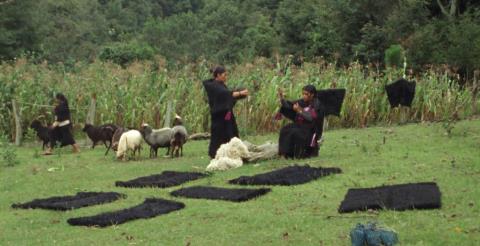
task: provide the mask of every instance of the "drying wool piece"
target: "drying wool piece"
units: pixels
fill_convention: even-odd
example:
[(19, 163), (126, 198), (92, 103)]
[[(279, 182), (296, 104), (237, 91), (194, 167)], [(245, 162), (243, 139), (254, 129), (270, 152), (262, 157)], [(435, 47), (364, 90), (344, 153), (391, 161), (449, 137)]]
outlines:
[(364, 211), (370, 209), (390, 209), (400, 211), (411, 209), (432, 209), (441, 207), (441, 193), (436, 183), (413, 183), (411, 184), (406, 184), (360, 189), (349, 189), (338, 211), (341, 213), (346, 213), (356, 211)]
[(251, 143), (247, 141), (243, 141), (249, 152), (248, 156), (245, 160), (246, 162), (250, 162), (251, 163), (266, 160), (274, 159), (279, 157), (278, 152), (278, 144), (270, 143), (272, 142), (267, 142), (264, 144), (258, 146)]
[(193, 187), (184, 188), (171, 192), (171, 195), (184, 197), (191, 198), (204, 199), (221, 200), (225, 200), (235, 202), (242, 202), (264, 195), (272, 190), (268, 188), (254, 189), (234, 189), (214, 187), (198, 186)]
[(400, 105), (406, 106), (410, 107), (415, 96), (415, 92), (416, 82), (414, 81), (410, 82), (402, 78), (390, 84), (385, 86), (389, 102), (392, 108), (396, 107)]
[(142, 177), (138, 178), (128, 181), (122, 182), (124, 181), (117, 181), (115, 186), (134, 188), (151, 187), (155, 187), (164, 188), (179, 185), (184, 183), (190, 181), (208, 176), (206, 174), (195, 172), (183, 172), (169, 171), (165, 171), (160, 174)]
[(325, 116), (331, 115), (340, 116), (341, 109), (344, 99), (346, 93), (346, 89), (341, 88), (343, 89), (330, 89), (318, 90), (317, 93), (317, 97), (322, 105), (323, 105), (323, 108)]
[(132, 220), (150, 218), (155, 217), (162, 214), (166, 214), (176, 210), (184, 209), (185, 205), (183, 203), (161, 199), (154, 198), (150, 198), (145, 200), (142, 204), (130, 208), (117, 211), (104, 213), (92, 216), (75, 218), (71, 218), (66, 221), (71, 225), (90, 226), (106, 227), (108, 226), (121, 224)]
[(234, 137), (226, 144), (222, 144), (217, 151), (214, 159), (212, 159), (206, 169), (207, 171), (226, 170), (233, 168), (237, 168), (243, 165), (242, 159), (248, 158), (248, 150), (244, 143), (238, 138)]
[(325, 176), (336, 173), (342, 173), (341, 169), (337, 168), (318, 168), (307, 166), (301, 166), (295, 165), (270, 172), (262, 174), (251, 176), (242, 176), (238, 178), (229, 181), (230, 184), (251, 185), (294, 185), (306, 183), (319, 178)]
[(30, 202), (25, 203), (21, 204), (13, 204), (11, 208), (20, 208), (27, 209), (31, 208), (33, 209), (38, 208), (54, 210), (60, 210), (62, 211), (79, 208), (83, 207), (112, 202), (121, 198), (127, 197), (123, 194), (112, 192), (79, 192), (74, 196), (59, 196), (42, 199), (36, 199)]

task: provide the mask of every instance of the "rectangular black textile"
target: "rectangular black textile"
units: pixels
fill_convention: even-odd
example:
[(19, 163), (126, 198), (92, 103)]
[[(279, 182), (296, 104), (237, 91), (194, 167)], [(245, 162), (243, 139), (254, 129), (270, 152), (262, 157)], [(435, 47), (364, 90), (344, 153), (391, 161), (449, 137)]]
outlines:
[(342, 89), (330, 89), (318, 90), (317, 92), (317, 96), (319, 100), (323, 106), (325, 111), (325, 116), (329, 115), (333, 115), (340, 116), (341, 109), (344, 99), (346, 93), (346, 89), (340, 88)]
[(190, 198), (205, 199), (220, 200), (224, 200), (236, 202), (242, 202), (264, 195), (272, 190), (268, 188), (254, 189), (235, 189), (214, 187), (198, 186), (193, 187), (184, 188), (171, 192), (171, 195), (185, 197)]
[(190, 181), (208, 176), (204, 173), (192, 172), (183, 172), (169, 171), (165, 171), (159, 174), (137, 178), (129, 181), (122, 182), (124, 181), (117, 181), (114, 185), (121, 187), (136, 188), (151, 187), (168, 188), (166, 187), (176, 186), (184, 183)]
[(256, 175), (252, 176), (242, 176), (238, 178), (229, 181), (230, 184), (251, 185), (294, 185), (306, 183), (324, 176), (328, 175), (342, 172), (340, 168), (326, 168), (318, 167), (318, 168), (307, 166), (309, 165), (301, 166), (295, 165), (291, 166), (266, 173)]
[(74, 196), (59, 196), (42, 199), (36, 199), (30, 202), (25, 203), (21, 204), (13, 204), (12, 208), (34, 209), (38, 208), (54, 210), (59, 210), (64, 211), (83, 207), (112, 202), (121, 198), (125, 198), (126, 195), (114, 192), (79, 192)]
[(125, 209), (112, 212), (102, 213), (97, 215), (85, 217), (71, 218), (66, 221), (71, 225), (80, 226), (93, 226), (104, 227), (121, 224), (132, 220), (150, 218), (155, 217), (162, 214), (166, 214), (176, 210), (184, 209), (185, 204), (178, 202), (167, 200), (155, 198), (147, 198), (143, 203), (133, 207)]
[(433, 209), (441, 207), (441, 193), (436, 183), (429, 182), (425, 183), (416, 183), (387, 186), (359, 189), (349, 189), (338, 210), (341, 213), (346, 213), (356, 211), (365, 211), (369, 209), (388, 209), (400, 211), (411, 209)]
[(415, 96), (415, 92), (416, 82), (414, 81), (410, 82), (402, 78), (390, 84), (385, 86), (385, 88), (389, 102), (392, 108), (396, 107), (400, 105), (406, 106), (410, 107)]

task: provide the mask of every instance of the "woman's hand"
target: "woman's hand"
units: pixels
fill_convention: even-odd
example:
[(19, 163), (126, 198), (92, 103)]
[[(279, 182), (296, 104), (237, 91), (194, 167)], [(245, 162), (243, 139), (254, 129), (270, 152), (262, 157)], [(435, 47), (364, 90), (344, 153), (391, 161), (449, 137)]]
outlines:
[(52, 124), (52, 128), (54, 128), (58, 127), (59, 123), (60, 122), (56, 121)]
[(302, 108), (298, 103), (295, 103), (293, 106), (293, 110), (298, 113), (301, 113), (303, 109)]
[(248, 96), (249, 94), (249, 93), (248, 89), (243, 89), (245, 90), (240, 91), (240, 96)]

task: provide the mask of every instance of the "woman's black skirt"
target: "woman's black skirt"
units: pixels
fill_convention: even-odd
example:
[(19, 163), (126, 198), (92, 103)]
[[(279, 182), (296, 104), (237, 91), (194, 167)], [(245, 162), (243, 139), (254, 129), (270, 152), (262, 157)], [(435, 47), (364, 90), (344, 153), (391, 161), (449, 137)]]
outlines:
[(283, 127), (280, 132), (279, 141), (279, 155), (283, 156), (287, 158), (305, 158), (318, 155), (318, 151), (319, 149), (315, 139), (313, 139), (313, 147), (312, 144), (312, 140), (314, 132), (312, 128), (305, 125), (295, 124), (297, 123), (292, 123)]
[(52, 148), (55, 147), (57, 141), (61, 142), (60, 143), (60, 147), (71, 145), (75, 144), (75, 141), (73, 137), (72, 130), (72, 124), (67, 124), (69, 125), (55, 127), (51, 132), (50, 130), (50, 136), (51, 142), (50, 140), (50, 145)]

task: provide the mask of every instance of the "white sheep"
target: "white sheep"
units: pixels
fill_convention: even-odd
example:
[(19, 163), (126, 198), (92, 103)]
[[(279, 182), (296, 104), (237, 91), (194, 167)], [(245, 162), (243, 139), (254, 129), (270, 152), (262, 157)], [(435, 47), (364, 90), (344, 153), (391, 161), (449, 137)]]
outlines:
[(141, 133), (137, 130), (130, 130), (128, 131), (123, 133), (120, 138), (116, 155), (117, 159), (127, 160), (126, 159), (126, 155), (128, 150), (133, 150), (133, 155), (135, 158), (135, 155), (138, 149), (138, 156), (140, 156), (140, 152), (142, 141), (142, 137)]
[(242, 159), (248, 157), (249, 153), (246, 145), (238, 138), (234, 137), (226, 144), (222, 144), (218, 150), (214, 159), (213, 158), (205, 170), (209, 171), (222, 170), (227, 170), (233, 168), (237, 168), (243, 165)]

